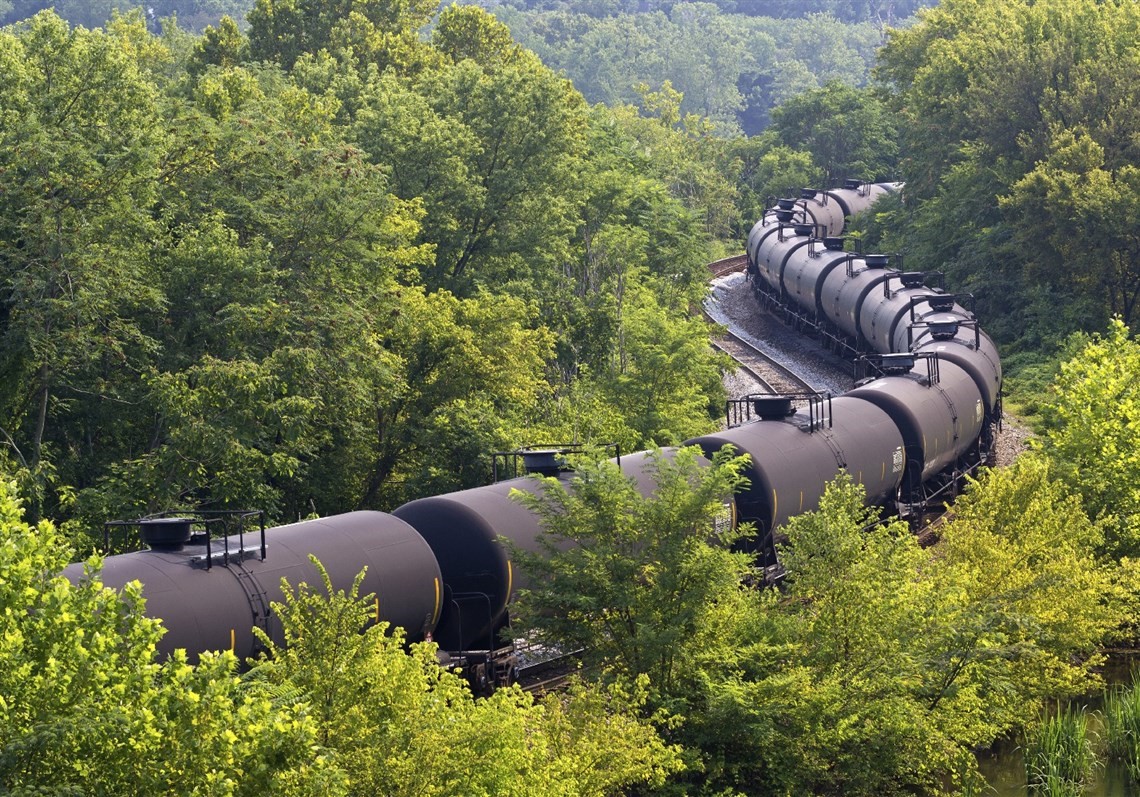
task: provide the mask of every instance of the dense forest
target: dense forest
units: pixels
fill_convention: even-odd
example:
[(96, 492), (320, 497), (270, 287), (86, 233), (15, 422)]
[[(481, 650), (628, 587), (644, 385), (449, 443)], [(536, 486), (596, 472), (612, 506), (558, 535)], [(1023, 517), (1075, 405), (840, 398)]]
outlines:
[[(115, 11), (113, 4), (43, 9), (0, 3), (13, 24), (0, 30), (0, 783), (9, 791), (253, 794), (610, 793), (907, 794), (976, 789), (974, 750), (1042, 725), (1041, 705), (1093, 690), (1104, 644), (1134, 637), (1140, 530), (1140, 351), (1132, 334), (1138, 311), (1140, 8), (1088, 0), (950, 0), (893, 29), (914, 7), (820, 3), (673, 2), (512, 2), (439, 8), (436, 0), (363, 0)], [(862, 532), (870, 520), (851, 484), (836, 483), (821, 509), (790, 527), (785, 592), (755, 592), (750, 562), (706, 534), (710, 505), (738, 482), (739, 462), (725, 458), (703, 471), (683, 456), (659, 475), (668, 500), (637, 505), (607, 466), (583, 464), (576, 492), (534, 504), (558, 539), (592, 539), (605, 556), (527, 561), (545, 584), (522, 601), (520, 626), (561, 645), (587, 645), (605, 677), (540, 704), (512, 689), (477, 701), (422, 648), (366, 625), (365, 597), (300, 586), (282, 609), (291, 645), (242, 673), (231, 655), (158, 663), (137, 591), (121, 597), (52, 576), (105, 520), (166, 508), (264, 508), (275, 521), (376, 507), (487, 481), (490, 452), (541, 441), (618, 442), (624, 451), (678, 443), (718, 424), (727, 363), (707, 346), (709, 327), (689, 312), (705, 297), (707, 261), (740, 250), (744, 234), (772, 196), (849, 177), (906, 180), (906, 191), (861, 220), (852, 246), (904, 253), (908, 268), (945, 272), (948, 286), (973, 292), (983, 325), (1001, 342), (1016, 405), (1035, 419), (1038, 446), (1016, 466), (975, 483), (931, 550), (895, 523)], [(574, 613), (568, 595), (624, 614), (633, 637)], [(567, 516), (551, 507), (590, 498)]]
[[(547, 66), (566, 75), (590, 103), (629, 103), (645, 107), (637, 87), (642, 84), (656, 88), (666, 79), (682, 94), (682, 112), (703, 115), (725, 133), (758, 133), (769, 123), (771, 111), (783, 101), (835, 79), (853, 87), (866, 85), (887, 25), (900, 23), (913, 7), (856, 8), (826, 3), (755, 4), (669, 3), (558, 3), (528, 4), (483, 2), (511, 31), (515, 40), (538, 55)], [(161, 0), (141, 6), (134, 0), (53, 4), (55, 11), (70, 23), (90, 27), (101, 26), (112, 13), (141, 9), (153, 33), (175, 20), (180, 28), (198, 33), (228, 15), (243, 24), (253, 5), (247, 0), (199, 3), (188, 0)], [(48, 6), (40, 0), (16, 0), (9, 8), (0, 0), (0, 24), (24, 19)]]

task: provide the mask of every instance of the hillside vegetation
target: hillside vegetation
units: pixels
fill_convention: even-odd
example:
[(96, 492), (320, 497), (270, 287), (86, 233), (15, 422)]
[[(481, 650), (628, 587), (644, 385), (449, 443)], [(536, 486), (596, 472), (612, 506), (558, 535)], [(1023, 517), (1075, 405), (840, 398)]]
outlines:
[[(0, 31), (0, 789), (13, 793), (390, 794), (940, 794), (976, 786), (975, 749), (1041, 724), (1041, 705), (1094, 690), (1103, 647), (1136, 635), (1140, 514), (1140, 351), (1134, 338), (1138, 300), (1140, 15), (1134, 3), (951, 0), (887, 36), (873, 86), (821, 80), (808, 92), (768, 92), (764, 133), (744, 138), (731, 127), (740, 100), (665, 80), (599, 57), (596, 105), (484, 9), (418, 0), (363, 0), (335, 6), (262, 1), (248, 10), (246, 29), (226, 17), (199, 36), (131, 13), (78, 26), (47, 10)], [(948, 287), (974, 292), (983, 327), (997, 335), (1039, 421), (1038, 450), (972, 485), (932, 550), (895, 523), (864, 532), (869, 517), (850, 483), (833, 484), (821, 510), (791, 524), (787, 591), (755, 591), (752, 563), (706, 535), (712, 505), (739, 480), (737, 460), (699, 470), (686, 452), (660, 474), (660, 500), (640, 504), (607, 466), (582, 465), (577, 493), (536, 500), (554, 539), (590, 539), (600, 556), (527, 561), (541, 586), (519, 603), (523, 628), (561, 644), (589, 644), (599, 681), (539, 703), (513, 689), (478, 701), (423, 648), (367, 624), (369, 597), (298, 585), (282, 607), (291, 646), (240, 670), (232, 654), (155, 662), (156, 624), (144, 617), (137, 589), (113, 596), (92, 579), (76, 587), (54, 575), (104, 520), (160, 509), (265, 507), (274, 520), (396, 505), (417, 496), (485, 482), (491, 451), (541, 441), (619, 442), (624, 450), (679, 443), (719, 422), (724, 361), (708, 349), (708, 327), (689, 313), (704, 298), (707, 261), (731, 252), (772, 195), (849, 176), (907, 180), (904, 196), (863, 218), (853, 246), (905, 253), (907, 269), (945, 270)], [(582, 24), (599, 42), (704, 40), (728, 48), (704, 61), (681, 49), (692, 75), (741, 51), (714, 6), (660, 3), (635, 21), (613, 2)], [(550, 59), (583, 65), (579, 37), (547, 38)], [(568, 10), (549, 2), (511, 25), (551, 24)]]

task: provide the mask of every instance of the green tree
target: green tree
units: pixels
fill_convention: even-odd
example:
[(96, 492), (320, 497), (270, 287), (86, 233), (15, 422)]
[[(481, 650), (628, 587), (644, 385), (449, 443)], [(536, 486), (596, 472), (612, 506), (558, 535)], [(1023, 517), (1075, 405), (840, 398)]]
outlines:
[(1071, 343), (1072, 358), (1063, 364), (1043, 410), (1042, 452), (1054, 462), (1060, 474), (1081, 493), (1087, 513), (1104, 526), (1106, 552), (1115, 557), (1135, 557), (1140, 550), (1140, 346), (1120, 319), (1111, 321), (1107, 333), (1081, 337)]
[(1136, 232), (1136, 222), (1140, 217), (1140, 170), (1129, 164), (1114, 170), (1108, 166), (1105, 149), (1086, 133), (1075, 134), (1067, 129), (1052, 143), (1050, 155), (1014, 185), (1001, 202), (1013, 218), (1019, 243), (1035, 255), (1027, 265), (1029, 274), (1055, 289), (1069, 294), (1070, 313), (1084, 311), (1082, 328), (1098, 326), (1104, 317), (1120, 317), (1127, 326), (1136, 318), (1140, 293), (1140, 237)]
[(604, 663), (611, 673), (629, 682), (648, 674), (655, 706), (684, 701), (690, 680), (701, 676), (692, 671), (692, 661), (708, 656), (706, 647), (731, 638), (732, 607), (747, 601), (743, 581), (752, 573), (748, 555), (729, 552), (728, 546), (741, 537), (726, 522), (727, 500), (742, 483), (740, 472), (745, 460), (718, 453), (710, 466), (702, 464), (697, 447), (687, 447), (667, 456), (659, 451), (651, 453), (656, 489), (647, 498), (613, 462), (582, 463), (567, 488), (555, 479), (544, 479), (538, 495), (516, 493), (516, 499), (540, 515), (543, 556), (515, 550), (513, 556), (530, 575), (534, 586), (520, 597), (515, 614), (522, 626), (562, 649), (584, 648), (589, 661)]
[(194, 45), (192, 60), (188, 66), (188, 71), (193, 74), (203, 71), (210, 64), (226, 69), (240, 65), (246, 58), (248, 50), (248, 43), (234, 19), (225, 15), (219, 22), (217, 28), (208, 25)]
[[(1136, 6), (1089, 2), (999, 3), (966, 1), (945, 3), (925, 13), (919, 25), (891, 33), (878, 74), (893, 90), (892, 104), (901, 116), (902, 152), (909, 208), (901, 217), (910, 233), (904, 243), (917, 267), (946, 269), (949, 281), (979, 296), (979, 310), (997, 336), (1032, 349), (1056, 346), (1070, 331), (1100, 329), (1111, 312), (1128, 312), (1135, 290), (1134, 244), (1125, 232), (1133, 203), (1127, 169), (1136, 159), (1135, 75), (1138, 22)], [(1095, 202), (1093, 187), (1104, 188), (1103, 217), (1091, 212), (1076, 223), (1083, 206), (1066, 202), (1070, 188)], [(1108, 236), (1082, 235), (1089, 224), (1104, 223)], [(1063, 284), (1064, 303), (1051, 295)]]
[(846, 178), (882, 181), (895, 175), (896, 131), (884, 105), (870, 90), (858, 90), (837, 82), (830, 82), (821, 88), (787, 101), (773, 112), (773, 131), (784, 146), (808, 151), (825, 172), (825, 179), (829, 185)]
[(825, 180), (823, 172), (815, 163), (811, 153), (779, 145), (770, 134), (731, 141), (729, 151), (737, 164), (740, 217), (743, 223), (739, 237), (745, 238), (752, 225), (773, 205), (776, 198), (798, 196), (799, 189), (824, 185)]
[[(38, 482), (35, 494), (46, 501), (55, 458), (69, 450), (90, 450), (119, 403), (138, 400), (132, 385), (155, 351), (155, 341), (144, 329), (161, 302), (147, 248), (157, 231), (148, 210), (159, 181), (159, 164), (169, 143), (155, 110), (157, 95), (131, 49), (131, 26), (124, 25), (109, 33), (71, 28), (51, 12), (42, 12), (21, 28), (0, 31), (0, 167), (7, 185), (0, 197), (0, 382), (0, 430), (9, 451)], [(88, 478), (84, 468), (65, 468), (63, 484), (81, 484)], [(34, 516), (42, 508), (38, 502), (31, 507)]]
[(451, 5), (442, 11), (432, 33), (432, 45), (455, 64), (468, 58), (485, 68), (519, 60), (524, 51), (512, 38), (510, 30), (487, 11), (475, 5)]
[(138, 584), (129, 585), (121, 596), (101, 586), (98, 560), (88, 562), (85, 578), (73, 585), (59, 574), (70, 554), (52, 525), (44, 521), (34, 528), (23, 521), (12, 483), (0, 481), (0, 620), (0, 789), (12, 795), (103, 793), (201, 793), (247, 795), (274, 793), (308, 795), (343, 793), (343, 781), (317, 748), (316, 729), (303, 706), (280, 707), (242, 687), (232, 654), (205, 656), (197, 667), (188, 666), (182, 653), (161, 664), (155, 663), (155, 643), (163, 632), (157, 621), (145, 618)]
[(664, 744), (653, 728), (634, 714), (643, 697), (617, 690), (606, 692), (578, 685), (562, 695), (537, 703), (517, 688), (501, 689), (489, 698), (474, 700), (465, 681), (438, 664), (433, 644), (418, 644), (405, 651), (401, 634), (388, 634), (386, 624), (371, 624), (372, 598), (358, 595), (359, 578), (351, 591), (334, 591), (325, 574), (324, 595), (305, 583), (286, 590), (286, 604), (274, 606), (282, 621), (286, 645), (280, 648), (264, 637), (270, 654), (257, 663), (249, 677), (271, 695), (287, 695), (311, 704), (320, 742), (350, 779), (352, 795), (526, 794), (607, 795), (634, 784), (659, 785), (681, 766), (676, 750)]
[(334, 53), (350, 44), (361, 48), (366, 56), (389, 64), (401, 60), (396, 57), (415, 49), (418, 30), (428, 22), (439, 5), (433, 0), (348, 0), (335, 4), (302, 0), (257, 0), (248, 14), (250, 56), (257, 60), (273, 60), (287, 70), (305, 53), (314, 54), (324, 49)]
[(788, 573), (784, 594), (768, 609), (772, 617), (741, 641), (750, 645), (736, 677), (709, 685), (709, 708), (693, 734), (709, 759), (719, 762), (720, 776), (740, 789), (758, 783), (757, 794), (902, 794), (935, 789), (943, 779), (973, 764), (972, 751), (1036, 719), (1040, 701), (1085, 693), (1096, 682), (1091, 670), (1098, 662), (1097, 648), (1121, 621), (1123, 591), (1114, 572), (1097, 562), (1098, 530), (1084, 517), (1077, 501), (1040, 460), (1025, 459), (1010, 469), (990, 471), (960, 499), (938, 545), (924, 551), (903, 523), (879, 524), (863, 505), (862, 491), (847, 478), (828, 486), (819, 511), (794, 518), (787, 526), (788, 544), (781, 552)]
[(701, 318), (678, 319), (644, 292), (634, 291), (618, 332), (618, 344), (611, 367), (601, 378), (601, 384), (616, 405), (624, 408), (626, 423), (637, 435), (634, 445), (639, 449), (649, 445), (673, 445), (712, 429), (723, 405), (721, 378), (727, 364), (707, 346), (708, 327)]
[(559, 77), (528, 53), (502, 64), (484, 67), (466, 58), (425, 79), (420, 89), (430, 97), (434, 110), (476, 145), (464, 152), (467, 180), (477, 188), (465, 194), (466, 204), (452, 207), (431, 203), (424, 237), (436, 246), (436, 266), (424, 275), (426, 284), (466, 294), (475, 284), (492, 287), (517, 279), (527, 280), (537, 268), (556, 265), (578, 201), (574, 181), (580, 167), (586, 122), (583, 99), (564, 78)]
[(383, 344), (399, 306), (399, 280), (412, 278), (431, 252), (413, 244), (419, 209), (388, 194), (383, 170), (366, 162), (360, 150), (341, 141), (332, 123), (336, 101), (289, 85), (276, 69), (210, 69), (195, 80), (195, 108), (182, 109), (174, 121), (189, 143), (171, 166), (177, 177), (162, 188), (162, 219), (167, 235), (157, 240), (153, 257), (164, 266), (155, 277), (172, 309), (153, 329), (165, 346), (146, 376), (148, 412), (131, 445), (97, 489), (84, 493), (86, 515), (120, 514), (125, 507), (154, 509), (187, 504), (257, 506), (280, 518), (351, 507), (364, 493), (359, 461), (338, 452), (359, 450), (364, 435), (374, 435), (377, 404), (393, 400), (392, 375), (397, 363)]
[(358, 500), (360, 506), (393, 506), (418, 496), (484, 484), (490, 471), (488, 453), (508, 447), (535, 418), (547, 386), (543, 378), (545, 361), (550, 355), (552, 342), (548, 331), (534, 325), (533, 308), (513, 297), (485, 295), (463, 300), (443, 291), (427, 294), (416, 288), (402, 292), (400, 311), (384, 344), (398, 360), (388, 382), (376, 387), (386, 391), (372, 408), (365, 434), (352, 443), (365, 447), (361, 455), (363, 491)]

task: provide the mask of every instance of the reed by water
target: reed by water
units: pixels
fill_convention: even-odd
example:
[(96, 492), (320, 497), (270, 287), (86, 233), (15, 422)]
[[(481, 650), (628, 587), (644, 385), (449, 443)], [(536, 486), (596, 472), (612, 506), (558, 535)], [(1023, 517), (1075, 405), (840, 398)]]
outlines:
[(1124, 763), (1131, 781), (1140, 783), (1140, 684), (1137, 679), (1137, 673), (1133, 673), (1132, 684), (1112, 686), (1105, 691), (1102, 712), (1104, 749), (1107, 756), (1120, 760)]
[(1024, 753), (1027, 783), (1031, 794), (1043, 797), (1078, 797), (1092, 780), (1098, 765), (1097, 752), (1089, 733), (1087, 710), (1066, 706), (1043, 720), (1040, 726), (1029, 733)]

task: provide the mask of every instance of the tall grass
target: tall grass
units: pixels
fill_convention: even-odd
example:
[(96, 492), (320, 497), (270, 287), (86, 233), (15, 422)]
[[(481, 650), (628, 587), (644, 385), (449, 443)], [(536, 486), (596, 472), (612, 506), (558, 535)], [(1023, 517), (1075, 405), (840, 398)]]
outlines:
[(1088, 717), (1085, 708), (1075, 709), (1067, 706), (1044, 720), (1038, 728), (1030, 732), (1025, 749), (1026, 776), (1030, 794), (1045, 797), (1077, 797), (1090, 782), (1098, 763), (1094, 746), (1088, 735)]
[(1133, 674), (1133, 684), (1128, 686), (1122, 685), (1113, 686), (1105, 691), (1103, 708), (1104, 742), (1107, 755), (1124, 762), (1130, 778), (1134, 782), (1140, 782), (1140, 685), (1137, 681), (1137, 674)]

